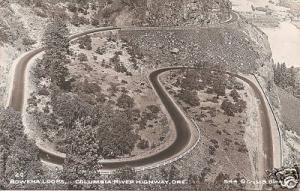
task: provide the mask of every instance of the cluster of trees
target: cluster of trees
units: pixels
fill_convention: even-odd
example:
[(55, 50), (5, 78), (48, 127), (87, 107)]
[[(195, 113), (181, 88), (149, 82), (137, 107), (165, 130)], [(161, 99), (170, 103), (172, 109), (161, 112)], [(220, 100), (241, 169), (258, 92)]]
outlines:
[(41, 189), (41, 185), (21, 184), (9, 184), (10, 179), (19, 180), (38, 179), (43, 177), (44, 173), (38, 156), (39, 151), (34, 142), (28, 139), (26, 135), (23, 134), (24, 128), (21, 119), (21, 114), (11, 109), (0, 109), (0, 189), (34, 189), (32, 188)]
[(200, 100), (197, 94), (197, 91), (193, 90), (183, 89), (181, 89), (178, 95), (179, 98), (183, 101), (191, 106), (199, 106), (200, 104)]
[(235, 113), (240, 113), (244, 111), (245, 110), (247, 105), (245, 101), (241, 99), (239, 99), (234, 103), (233, 104), (230, 100), (226, 99), (222, 102), (221, 107), (221, 109), (223, 109), (226, 115), (231, 116), (235, 116)]
[[(108, 106), (94, 106), (96, 107), (89, 106), (88, 111), (83, 111), (81, 106), (71, 110), (75, 111), (75, 109), (80, 110), (74, 113), (76, 114), (67, 115), (66, 117), (73, 116), (72, 124), (67, 132), (67, 136), (65, 142), (66, 146), (65, 151), (67, 154), (67, 159), (65, 162), (64, 167), (63, 178), (67, 181), (73, 181), (78, 179), (91, 180), (99, 178), (99, 173), (94, 172), (102, 168), (101, 164), (99, 162), (100, 159), (110, 159), (127, 154), (130, 154), (133, 149), (138, 138), (139, 137), (132, 132), (132, 122), (129, 115), (124, 111), (113, 110)], [(71, 184), (67, 186), (70, 189), (97, 189), (98, 185), (77, 185)], [(75, 107), (73, 102), (71, 107)], [(73, 117), (77, 118), (75, 121)], [(118, 172), (117, 174), (121, 176)]]
[(79, 39), (79, 48), (88, 50), (92, 50), (92, 40), (90, 36), (89, 35), (85, 35), (85, 36)]
[[(274, 83), (278, 86), (284, 89), (290, 93), (294, 96), (298, 98), (300, 98), (300, 94), (299, 69), (294, 68), (293, 66), (289, 68), (286, 67), (285, 63), (280, 64), (280, 63), (275, 64), (277, 65), (273, 65), (274, 77)], [(271, 82), (268, 82), (268, 90), (270, 91), (273, 85), (273, 82), (269, 81)]]
[(115, 52), (115, 55), (111, 58), (110, 59), (110, 63), (114, 68), (115, 71), (121, 73), (126, 73), (126, 75), (132, 75), (132, 73), (128, 71), (124, 64), (121, 61), (120, 63), (120, 58), (119, 56), (123, 53), (121, 52)]
[[(75, 1), (68, 3), (67, 7), (70, 12), (74, 14), (73, 15), (71, 18), (71, 24), (75, 25), (73, 26), (78, 26), (86, 24), (91, 24), (94, 26), (99, 26), (102, 14), (101, 13), (104, 6), (104, 2), (86, 1)], [(83, 16), (79, 16), (79, 14), (87, 15), (89, 13), (89, 9), (93, 10), (91, 11), (96, 11), (96, 13), (92, 15), (91, 19), (88, 19)]]
[[(93, 148), (93, 152), (96, 157), (95, 160), (100, 156), (104, 158), (115, 158), (126, 154), (130, 154), (134, 147), (139, 137), (132, 132), (133, 127), (132, 126), (133, 122), (131, 112), (127, 110), (125, 111), (111, 109), (109, 105), (98, 105), (94, 106), (83, 101), (77, 96), (71, 93), (65, 94), (65, 93), (57, 97), (53, 110), (56, 118), (63, 122), (62, 124), (65, 134), (65, 148), (60, 148), (68, 152), (70, 151), (73, 156), (84, 157), (92, 151), (88, 150)], [(76, 148), (74, 151), (69, 147)]]
[(141, 120), (139, 122), (140, 128), (143, 129), (146, 127), (147, 123), (149, 120), (153, 120), (157, 118), (158, 118), (158, 114), (160, 110), (160, 108), (158, 106), (154, 105), (150, 105), (148, 106), (147, 106), (145, 111), (143, 111), (139, 117), (141, 117)]
[(88, 61), (87, 55), (83, 53), (79, 53), (81, 54), (78, 54), (78, 60), (82, 62)]
[(106, 50), (105, 51), (105, 47), (98, 47), (95, 52), (100, 55), (103, 55), (104, 54)]
[(296, 88), (296, 75), (297, 71), (294, 67), (288, 68), (286, 67), (285, 63), (279, 64), (281, 63), (277, 63), (277, 64), (273, 66), (274, 76), (274, 81), (277, 86), (284, 88), (293, 87), (291, 88)]
[(138, 142), (137, 147), (141, 149), (145, 149), (149, 148), (149, 141), (147, 140), (141, 139), (143, 140), (141, 140)]
[(69, 42), (68, 38), (69, 32), (67, 28), (66, 23), (59, 17), (55, 17), (47, 26), (44, 35), (43, 40), (43, 44), (45, 48), (45, 53), (42, 59), (38, 61), (37, 66), (35, 70), (35, 74), (38, 80), (42, 77), (46, 78), (50, 76), (52, 88), (58, 87), (62, 89), (66, 89), (69, 84), (66, 79), (69, 74), (68, 70), (65, 65), (70, 62), (66, 55), (70, 53), (69, 48)]
[(128, 95), (124, 93), (117, 99), (117, 106), (124, 109), (129, 109), (133, 108), (134, 104), (134, 99), (132, 98)]
[(227, 77), (225, 73), (225, 69), (220, 66), (209, 66), (205, 65), (197, 66), (198, 69), (186, 70), (184, 76), (182, 80), (177, 80), (176, 84), (180, 85), (181, 89), (178, 95), (179, 98), (188, 104), (192, 106), (196, 106), (200, 105), (199, 101), (200, 101), (197, 94), (197, 91), (202, 90), (206, 87), (209, 86), (212, 88), (208, 88), (207, 93), (213, 93), (217, 94), (217, 97), (221, 96), (225, 96), (226, 85)]

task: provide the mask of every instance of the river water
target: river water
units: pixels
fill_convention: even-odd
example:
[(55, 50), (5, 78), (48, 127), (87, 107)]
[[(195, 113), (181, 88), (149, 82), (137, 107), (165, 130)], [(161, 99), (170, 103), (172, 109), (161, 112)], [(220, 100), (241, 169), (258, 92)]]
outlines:
[(273, 57), (275, 63), (280, 62), (280, 63), (285, 62), (287, 66), (291, 67), (292, 66), (296, 67), (300, 67), (300, 30), (289, 21), (284, 21), (280, 23), (279, 27), (275, 28), (261, 28), (267, 35), (269, 40), (270, 46), (272, 51)]
[(280, 62), (281, 63), (285, 62), (287, 66), (291, 67), (292, 66), (296, 67), (300, 67), (300, 30), (289, 21), (288, 12), (289, 9), (281, 6), (275, 5), (280, 1), (276, 0), (273, 0), (274, 4), (272, 4), (267, 0), (231, 0), (233, 5), (233, 10), (237, 11), (242, 13), (257, 14), (257, 11), (253, 13), (251, 6), (252, 5), (256, 7), (263, 7), (267, 6), (273, 10), (274, 12), (273, 16), (278, 18), (280, 21), (279, 27), (267, 28), (259, 27), (267, 34), (269, 41), (270, 45), (273, 55), (274, 63)]

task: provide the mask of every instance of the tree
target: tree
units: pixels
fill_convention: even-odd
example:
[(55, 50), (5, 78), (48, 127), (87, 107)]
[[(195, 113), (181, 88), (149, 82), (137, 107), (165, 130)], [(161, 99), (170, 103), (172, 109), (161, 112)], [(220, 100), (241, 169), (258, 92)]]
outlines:
[(236, 89), (233, 89), (230, 93), (230, 95), (233, 99), (236, 103), (240, 97), (240, 96)]
[(190, 90), (197, 90), (201, 89), (201, 86), (202, 88), (200, 81), (199, 83), (200, 77), (200, 76), (198, 72), (198, 70), (187, 70), (183, 79), (182, 78), (181, 86), (182, 88)]
[(127, 109), (131, 109), (134, 105), (134, 99), (132, 98), (128, 95), (124, 93), (117, 99), (117, 106), (121, 107), (119, 108)]
[(44, 47), (46, 48), (46, 52), (55, 50), (55, 52), (61, 52), (61, 54), (68, 53), (69, 51), (69, 38), (68, 40), (69, 32), (66, 24), (61, 18), (57, 17), (54, 17), (50, 23), (46, 26), (46, 29), (42, 39)]
[(78, 60), (82, 62), (87, 61), (88, 61), (88, 59), (86, 55), (87, 54), (81, 53), (78, 55)]
[(141, 149), (145, 149), (149, 148), (149, 141), (147, 140), (141, 139), (143, 140), (141, 140), (138, 142), (137, 147)]
[(226, 115), (230, 116), (234, 116), (236, 112), (236, 108), (234, 104), (232, 103), (227, 99), (225, 99), (221, 105), (221, 109), (223, 109)]
[[(38, 155), (39, 151), (37, 147), (33, 141), (29, 141), (25, 136), (18, 138), (11, 148), (11, 152), (7, 158), (5, 176), (8, 180), (15, 179), (23, 180), (42, 179), (44, 173), (42, 169), (42, 165), (39, 159)], [(8, 188), (15, 189), (31, 189), (33, 188), (38, 189), (42, 189), (44, 185), (34, 184), (20, 184), (14, 185), (8, 185)], [(16, 173), (23, 174), (19, 177), (16, 177)]]
[[(13, 109), (0, 109), (0, 173), (0, 189), (30, 189), (34, 188), (41, 189), (40, 185), (28, 185), (24, 184), (12, 185), (9, 184), (10, 179), (41, 179), (41, 176), (43, 176), (43, 172), (41, 166), (38, 156), (39, 151), (34, 142), (29, 140), (23, 132), (24, 127), (23, 126), (20, 113), (12, 110)], [(16, 176), (17, 173), (23, 173), (23, 176), (17, 177)]]
[(185, 89), (181, 89), (178, 95), (179, 98), (183, 101), (192, 106), (198, 106), (200, 105), (200, 101), (198, 97), (197, 92), (193, 90), (193, 91)]
[(92, 44), (91, 46), (92, 41), (91, 37), (89, 35), (85, 35), (85, 36), (79, 39), (79, 48), (83, 49), (92, 50)]
[(222, 68), (218, 68), (216, 72), (213, 72), (212, 77), (212, 84), (214, 92), (218, 95), (216, 96), (225, 96), (226, 85), (226, 81), (227, 81), (226, 77), (224, 73), (224, 69)]
[(43, 44), (45, 48), (45, 53), (42, 59), (39, 63), (44, 66), (39, 66), (40, 68), (45, 70), (43, 74), (50, 75), (52, 84), (64, 89), (66, 86), (66, 78), (69, 74), (67, 68), (64, 66), (70, 62), (65, 55), (69, 53), (69, 41), (68, 37), (69, 33), (65, 22), (59, 17), (55, 17), (47, 26), (43, 38)]
[(81, 100), (75, 95), (70, 93), (66, 94), (67, 93), (63, 93), (61, 94), (56, 96), (56, 97), (53, 101), (53, 110), (56, 117), (62, 120), (65, 128), (67, 130), (74, 128), (74, 123), (79, 122), (76, 120), (80, 120), (84, 121), (84, 120), (87, 116), (91, 116), (94, 108), (90, 105), (86, 103)]
[(97, 114), (94, 119), (98, 119), (97, 121), (97, 128), (98, 126), (97, 138), (100, 142), (99, 141), (100, 148), (100, 152), (104, 158), (113, 158), (127, 154), (130, 154), (134, 148), (137, 140), (138, 140), (138, 136), (132, 132), (132, 122), (129, 117), (125, 111), (113, 110), (106, 106), (104, 107), (99, 107)]

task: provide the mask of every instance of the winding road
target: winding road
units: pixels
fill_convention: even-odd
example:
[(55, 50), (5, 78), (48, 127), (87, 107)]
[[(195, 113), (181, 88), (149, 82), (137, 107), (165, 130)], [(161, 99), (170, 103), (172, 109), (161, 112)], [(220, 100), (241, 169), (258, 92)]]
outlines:
[[(136, 159), (128, 159), (120, 161), (116, 160), (105, 161), (101, 162), (103, 166), (104, 170), (112, 170), (126, 165), (140, 169), (145, 169), (165, 164), (169, 161), (173, 161), (179, 158), (188, 152), (197, 142), (198, 134), (198, 130), (192, 122), (188, 118), (164, 88), (159, 79), (159, 75), (167, 71), (181, 69), (187, 67), (173, 67), (171, 68), (164, 68), (153, 71), (149, 75), (149, 79), (150, 83), (166, 109), (175, 126), (176, 134), (177, 135), (173, 143), (165, 149), (151, 155)], [(23, 113), (25, 78), (26, 78), (25, 73), (28, 64), (32, 58), (43, 51), (43, 47), (29, 52), (19, 58), (15, 64), (13, 80), (11, 85), (11, 89), (7, 106), (12, 108)], [(236, 74), (229, 74), (236, 76), (250, 85), (255, 92), (257, 97), (261, 100), (261, 106), (260, 106), (263, 131), (264, 140), (265, 164), (265, 169), (273, 169), (273, 147), (272, 136), (270, 136), (271, 127), (269, 118), (266, 114), (267, 110), (267, 106), (261, 94), (256, 85), (246, 78), (245, 78)], [(40, 154), (40, 158), (44, 161), (59, 165), (63, 164), (65, 157), (53, 153), (44, 148), (39, 146)], [(72, 36), (68, 39), (73, 40), (82, 36), (99, 32), (104, 31), (121, 30), (121, 28), (115, 27), (106, 27), (86, 31)], [(131, 27), (131, 30), (154, 30), (159, 27)], [(235, 13), (227, 23), (235, 21), (238, 16)], [(125, 28), (125, 30), (130, 30), (130, 28)], [(169, 30), (171, 26), (166, 29)], [(200, 29), (202, 27), (196, 27)], [(174, 27), (175, 29), (179, 27)]]

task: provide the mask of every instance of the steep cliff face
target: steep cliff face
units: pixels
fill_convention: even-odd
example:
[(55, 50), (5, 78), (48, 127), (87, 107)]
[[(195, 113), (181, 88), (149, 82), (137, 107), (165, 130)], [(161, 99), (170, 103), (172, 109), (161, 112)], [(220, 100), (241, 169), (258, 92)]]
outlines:
[[(271, 104), (280, 128), (282, 145), (283, 165), (291, 165), (299, 163), (300, 149), (300, 135), (299, 126), (300, 122), (299, 117), (299, 110), (300, 100), (295, 97), (291, 94), (284, 90), (274, 84), (274, 77), (272, 53), (268, 40), (268, 38), (260, 29), (253, 25), (244, 23), (243, 28), (248, 35), (255, 43), (260, 56), (258, 61), (261, 65), (257, 72), (257, 76)], [(296, 81), (300, 79), (300, 71), (296, 75)]]

